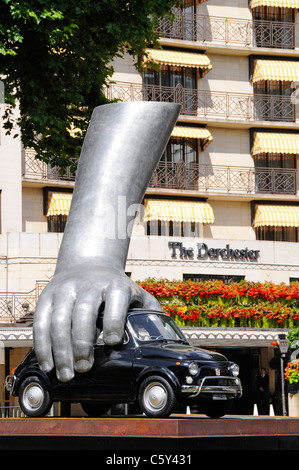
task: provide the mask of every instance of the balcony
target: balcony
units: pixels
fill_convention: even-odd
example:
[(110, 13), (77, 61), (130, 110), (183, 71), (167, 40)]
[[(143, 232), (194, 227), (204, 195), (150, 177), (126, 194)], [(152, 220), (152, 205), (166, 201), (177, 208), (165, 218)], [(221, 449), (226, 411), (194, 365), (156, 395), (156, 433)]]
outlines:
[(218, 45), (227, 45), (239, 47), (264, 48), (294, 49), (299, 46), (299, 25), (291, 22), (284, 22), (261, 20), (247, 20), (236, 18), (228, 18), (200, 15), (189, 13), (185, 13), (180, 10), (176, 10), (174, 20), (172, 21), (165, 17), (158, 19), (157, 33), (161, 34), (161, 39), (165, 38), (188, 41), (192, 41), (196, 43), (200, 43)]
[(295, 122), (295, 106), (291, 101), (290, 97), (281, 95), (253, 94), (224, 92), (189, 89), (184, 88), (179, 84), (175, 87), (170, 87), (154, 85), (145, 85), (133, 84), (125, 82), (116, 82), (109, 85), (105, 90), (106, 97), (111, 100), (116, 99), (123, 101), (151, 101), (174, 102), (182, 105), (181, 115), (196, 117), (202, 119), (231, 121), (254, 122), (258, 121)]
[(31, 149), (24, 149), (23, 154), (23, 159), (22, 172), (23, 178), (37, 180), (50, 180), (69, 181), (71, 182), (75, 180), (75, 173), (72, 173), (68, 167), (63, 175), (61, 172), (61, 168), (57, 167), (52, 168), (51, 166), (42, 161), (35, 158), (35, 152)]
[(150, 188), (162, 188), (167, 189), (190, 190), (196, 191), (200, 193), (227, 194), (246, 194), (250, 195), (265, 194), (274, 194), (293, 195), (297, 194), (297, 169), (265, 168), (237, 167), (200, 164), (195, 163), (187, 164), (182, 161), (176, 163), (160, 161), (153, 175), (149, 185)]

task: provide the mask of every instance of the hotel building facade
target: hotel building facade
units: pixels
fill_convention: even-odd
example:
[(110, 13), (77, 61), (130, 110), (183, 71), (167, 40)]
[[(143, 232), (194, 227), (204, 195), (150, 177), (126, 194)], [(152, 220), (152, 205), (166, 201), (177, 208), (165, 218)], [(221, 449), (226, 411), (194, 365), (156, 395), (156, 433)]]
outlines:
[[(160, 18), (158, 22), (161, 49), (147, 49), (144, 73), (138, 73), (130, 56), (114, 61), (114, 76), (105, 91), (107, 98), (125, 101), (164, 101), (181, 103), (181, 113), (168, 145), (152, 177), (143, 202), (145, 216), (135, 223), (126, 269), (133, 280), (143, 280), (149, 277), (180, 280), (189, 279), (196, 281), (219, 279), (229, 283), (242, 280), (278, 283), (299, 280), (299, 201), (298, 197), (299, 115), (299, 0), (210, 0), (202, 1), (184, 0), (183, 6), (174, 9), (174, 19)], [(2, 129), (0, 152), (0, 189), (1, 213), (0, 256), (0, 338), (3, 349), (0, 373), (0, 381), (32, 344), (32, 316), (39, 293), (53, 275), (74, 186), (75, 176), (69, 172), (62, 177), (58, 171), (35, 159), (32, 150), (22, 148), (20, 141), (5, 135)], [(252, 413), (255, 378), (262, 364), (266, 366), (276, 353), (271, 344), (284, 329), (202, 328), (185, 328), (184, 332), (194, 344), (219, 350), (241, 365), (244, 396), (239, 413)], [(268, 369), (272, 393), (277, 388), (277, 375)]]

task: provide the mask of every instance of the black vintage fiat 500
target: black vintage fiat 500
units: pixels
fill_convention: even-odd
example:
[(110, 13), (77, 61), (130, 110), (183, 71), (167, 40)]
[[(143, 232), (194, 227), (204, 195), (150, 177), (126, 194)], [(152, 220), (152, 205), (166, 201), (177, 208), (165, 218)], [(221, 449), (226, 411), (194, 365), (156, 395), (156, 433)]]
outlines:
[(188, 406), (197, 405), (203, 413), (210, 417), (220, 417), (228, 413), (234, 400), (242, 395), (242, 391), (238, 365), (227, 360), (223, 355), (191, 346), (173, 319), (163, 313), (137, 310), (132, 310), (128, 315), (123, 343), (115, 347), (104, 345), (100, 336), (95, 348), (95, 358), (94, 365), (90, 371), (85, 373), (77, 373), (69, 383), (63, 383), (58, 380), (54, 371), (45, 375), (40, 369), (33, 349), (29, 352), (22, 362), (6, 380), (6, 387), (13, 396), (18, 396), (21, 409), (27, 416), (34, 417), (46, 416), (54, 401), (79, 402), (86, 413), (95, 417), (103, 415), (115, 404), (125, 403), (135, 405), (148, 417), (167, 417), (180, 405)]

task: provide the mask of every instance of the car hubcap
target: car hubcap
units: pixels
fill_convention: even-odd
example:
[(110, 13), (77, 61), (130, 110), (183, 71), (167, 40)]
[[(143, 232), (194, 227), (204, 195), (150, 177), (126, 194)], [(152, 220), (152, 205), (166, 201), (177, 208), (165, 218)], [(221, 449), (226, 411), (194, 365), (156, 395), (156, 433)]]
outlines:
[(165, 406), (167, 402), (167, 392), (164, 386), (157, 382), (156, 383), (152, 383), (147, 386), (144, 392), (144, 401), (148, 409), (155, 411), (162, 409)]
[(24, 402), (27, 407), (31, 409), (35, 409), (39, 408), (42, 404), (44, 400), (44, 392), (40, 385), (35, 383), (32, 383), (27, 386), (24, 391)]

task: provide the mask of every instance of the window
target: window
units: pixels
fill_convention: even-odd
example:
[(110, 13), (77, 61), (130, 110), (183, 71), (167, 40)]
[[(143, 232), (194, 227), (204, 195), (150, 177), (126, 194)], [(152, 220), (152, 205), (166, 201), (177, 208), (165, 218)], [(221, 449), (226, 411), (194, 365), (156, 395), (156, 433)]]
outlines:
[(290, 122), (294, 121), (294, 105), (292, 102), (291, 97), (294, 90), (292, 87), (292, 82), (284, 81), (276, 81), (264, 80), (254, 84), (254, 99), (255, 119), (260, 120), (283, 121)]
[(190, 280), (194, 282), (213, 281), (220, 280), (224, 282), (226, 284), (237, 282), (239, 282), (245, 279), (245, 276), (239, 275), (226, 275), (204, 274), (183, 274), (183, 280), (185, 281)]
[(180, 137), (171, 137), (171, 138), (164, 152), (153, 176), (153, 185), (156, 187), (161, 187), (183, 189), (198, 189), (198, 174), (199, 172), (197, 162), (198, 164), (198, 140), (196, 139)]
[(254, 29), (254, 44), (256, 47), (275, 48), (294, 48), (294, 10), (291, 8), (282, 8), (266, 6), (262, 6), (252, 9)]
[(256, 192), (279, 193), (283, 193), (296, 194), (296, 160), (295, 155), (289, 154), (273, 154), (265, 153), (256, 156), (254, 160), (255, 166), (255, 174)]
[(163, 34), (163, 36), (168, 37), (175, 39), (180, 39), (192, 41), (196, 40), (196, 19), (195, 15), (196, 11), (196, 0), (183, 0), (183, 2), (174, 6), (173, 10), (175, 17), (173, 21), (171, 21), (165, 17), (162, 20), (159, 25), (159, 32)]
[(256, 240), (269, 241), (295, 242), (298, 242), (298, 227), (286, 227), (282, 226), (282, 227), (278, 226), (274, 227), (268, 226), (259, 227), (255, 228), (256, 236)]
[(160, 162), (166, 161), (165, 162), (179, 163), (177, 162), (182, 161), (187, 164), (194, 163), (198, 163), (197, 141), (196, 139), (180, 138), (176, 137), (172, 137), (166, 148)]
[(64, 190), (59, 189), (61, 188), (49, 188), (45, 187), (43, 191), (43, 198), (44, 214), (47, 218), (48, 228), (48, 232), (64, 232), (65, 227), (67, 220), (70, 208), (72, 197), (72, 191)]
[(48, 223), (48, 232), (64, 232), (65, 227), (67, 220), (67, 215), (53, 215), (47, 217)]
[(166, 221), (154, 220), (156, 221), (147, 222), (147, 235), (151, 236), (188, 237), (201, 237), (200, 231), (202, 224), (194, 222), (186, 222)]
[(143, 73), (143, 84), (146, 91), (146, 100), (151, 101), (177, 102), (182, 104), (183, 110), (185, 114), (191, 114), (196, 111), (197, 103), (197, 96), (194, 92), (197, 87), (197, 76), (195, 68), (187, 67), (174, 67), (166, 66), (159, 72), (157, 72), (152, 69), (149, 69)]

